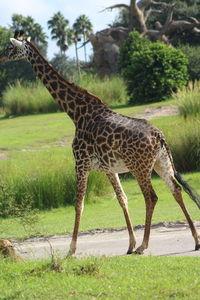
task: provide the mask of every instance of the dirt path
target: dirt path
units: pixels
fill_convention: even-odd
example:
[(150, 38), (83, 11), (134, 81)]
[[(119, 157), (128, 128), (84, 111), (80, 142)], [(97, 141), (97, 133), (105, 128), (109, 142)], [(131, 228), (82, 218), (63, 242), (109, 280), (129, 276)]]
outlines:
[(135, 115), (134, 117), (147, 119), (148, 120), (155, 118), (164, 117), (162, 116), (167, 116), (178, 115), (179, 113), (178, 106), (174, 105), (168, 105), (166, 106), (159, 106), (147, 107), (144, 111), (143, 113)]
[[(183, 222), (171, 223), (173, 222), (166, 222), (151, 226), (152, 228), (149, 248), (145, 251), (145, 255), (166, 256), (200, 256), (200, 251), (194, 251), (194, 241), (187, 224)], [(103, 255), (110, 256), (118, 256), (125, 255), (128, 247), (128, 234), (126, 229), (117, 229), (115, 230), (92, 230), (92, 231), (79, 234), (78, 245), (76, 256), (78, 257), (82, 257), (90, 255), (99, 256)], [(44, 238), (36, 238), (34, 239), (30, 239), (20, 244), (14, 244), (17, 250), (21, 256), (27, 259), (41, 259), (50, 257), (50, 249), (49, 242)], [(57, 252), (61, 257), (66, 255), (69, 248), (71, 238), (70, 234), (65, 236), (56, 236), (48, 238), (56, 254)], [(135, 230), (137, 239), (137, 245), (141, 244), (143, 233), (143, 226), (136, 226), (139, 228)], [(196, 222), (196, 226), (200, 232), (200, 222)]]

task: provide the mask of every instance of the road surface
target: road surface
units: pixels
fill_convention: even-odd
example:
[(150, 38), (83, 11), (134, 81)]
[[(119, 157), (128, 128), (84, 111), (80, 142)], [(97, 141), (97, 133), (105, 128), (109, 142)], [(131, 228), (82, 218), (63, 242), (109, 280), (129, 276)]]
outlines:
[[(149, 248), (146, 250), (144, 255), (165, 256), (200, 256), (200, 251), (194, 251), (194, 247), (195, 247), (193, 238), (187, 224), (181, 222), (176, 223), (162, 223), (152, 226)], [(77, 257), (83, 257), (91, 255), (95, 256), (99, 256), (103, 255), (108, 256), (118, 256), (125, 255), (128, 247), (128, 232), (124, 229), (117, 229), (115, 230), (94, 230), (79, 234), (77, 251), (76, 254)], [(15, 247), (21, 256), (29, 260), (41, 259), (50, 257), (51, 250), (50, 244), (51, 244), (53, 251), (62, 257), (66, 255), (68, 251), (71, 238), (70, 234), (65, 236), (56, 236), (48, 238), (38, 238), (30, 239), (22, 243), (15, 243)], [(143, 226), (139, 226), (140, 228), (135, 230), (137, 241), (137, 246), (141, 244), (144, 229)], [(200, 222), (196, 222), (197, 229), (200, 233)]]

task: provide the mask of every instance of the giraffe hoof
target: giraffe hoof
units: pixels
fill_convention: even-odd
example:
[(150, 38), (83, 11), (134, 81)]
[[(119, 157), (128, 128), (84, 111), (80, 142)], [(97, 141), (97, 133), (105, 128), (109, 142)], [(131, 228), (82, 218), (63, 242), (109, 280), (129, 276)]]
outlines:
[(195, 251), (200, 250), (200, 244), (197, 244), (195, 247)]
[(134, 252), (134, 254), (140, 255), (144, 254), (144, 250), (143, 247), (138, 247)]
[(127, 253), (127, 255), (129, 255), (133, 254), (133, 250), (128, 250)]

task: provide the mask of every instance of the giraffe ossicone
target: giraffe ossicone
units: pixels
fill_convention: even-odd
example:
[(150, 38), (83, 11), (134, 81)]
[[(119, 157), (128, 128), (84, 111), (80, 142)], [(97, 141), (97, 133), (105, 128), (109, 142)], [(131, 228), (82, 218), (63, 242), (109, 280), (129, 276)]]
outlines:
[(200, 249), (200, 239), (193, 222), (183, 202), (180, 185), (181, 184), (200, 209), (200, 199), (188, 186), (182, 179), (175, 169), (172, 157), (164, 136), (161, 131), (144, 119), (140, 119), (132, 118), (118, 114), (107, 107), (98, 97), (70, 82), (63, 78), (47, 61), (30, 41), (23, 39), (22, 32), (17, 32), (7, 47), (0, 55), (0, 62), (4, 62), (25, 59), (29, 62), (36, 73), (60, 107), (67, 113), (74, 123), (76, 131), (72, 147), (74, 155), (76, 168), (77, 187), (75, 211), (75, 219), (72, 239), (69, 251), (69, 255), (73, 255), (76, 250), (79, 225), (84, 205), (84, 196), (86, 191), (88, 175), (92, 169), (103, 172), (106, 174), (115, 191), (119, 203), (122, 208), (125, 218), (129, 235), (129, 239), (128, 254), (133, 253), (136, 245), (136, 240), (128, 209), (128, 203), (127, 198), (120, 183), (118, 173), (129, 172), (137, 179), (145, 200), (146, 208), (146, 216), (144, 234), (142, 243), (134, 252), (141, 254), (148, 246), (152, 216), (157, 201), (157, 197), (151, 183), (151, 176), (153, 169), (162, 177), (169, 187), (175, 199), (180, 206), (189, 224), (195, 243), (195, 250)]

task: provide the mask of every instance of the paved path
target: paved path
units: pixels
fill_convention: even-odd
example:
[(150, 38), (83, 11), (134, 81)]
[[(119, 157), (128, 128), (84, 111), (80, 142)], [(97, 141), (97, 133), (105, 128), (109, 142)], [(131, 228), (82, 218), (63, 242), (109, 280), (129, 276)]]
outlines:
[[(168, 256), (200, 256), (200, 251), (194, 251), (194, 241), (191, 235), (191, 233), (187, 225), (182, 223), (171, 223), (167, 225), (156, 225), (152, 228), (149, 248), (145, 251), (145, 255)], [(99, 232), (94, 230), (94, 231), (86, 233), (80, 233), (78, 241), (78, 246), (76, 256), (81, 257), (91, 255), (98, 256), (102, 255), (113, 256), (125, 255), (128, 245), (128, 235), (127, 230), (119, 229), (112, 232), (108, 230)], [(20, 244), (15, 244), (15, 246), (18, 251), (24, 258), (33, 259), (40, 259), (50, 257), (50, 245), (46, 238), (37, 238), (28, 240)], [(48, 238), (55, 253), (57, 253), (61, 256), (65, 256), (69, 248), (71, 238), (68, 234), (67, 236), (57, 236)], [(137, 246), (141, 243), (143, 232), (143, 228), (136, 230)], [(196, 224), (199, 231), (200, 231), (200, 221)]]

